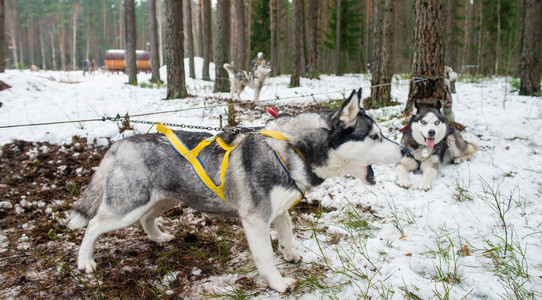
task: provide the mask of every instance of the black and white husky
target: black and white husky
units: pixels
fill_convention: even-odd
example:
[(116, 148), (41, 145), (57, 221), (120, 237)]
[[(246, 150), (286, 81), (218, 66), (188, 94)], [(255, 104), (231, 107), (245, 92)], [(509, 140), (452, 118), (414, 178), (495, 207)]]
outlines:
[(444, 164), (453, 163), (457, 164), (467, 160), (470, 160), (478, 148), (475, 144), (465, 141), (456, 129), (446, 124), (444, 116), (440, 113), (441, 102), (437, 101), (435, 107), (427, 108), (420, 108), (416, 102), (407, 130), (403, 134), (401, 142), (408, 150), (407, 155), (396, 165), (395, 170), (397, 177), (397, 184), (405, 189), (411, 186), (409, 179), (409, 172), (419, 170), (423, 173), (421, 180), (417, 187), (422, 190), (430, 190), (432, 181), (437, 177), (439, 167)]
[(231, 96), (233, 100), (234, 93), (237, 93), (239, 101), (242, 101), (240, 95), (244, 90), (246, 86), (251, 87), (254, 91), (254, 100), (255, 102), (259, 100), (259, 96), (262, 89), (265, 81), (267, 77), (272, 71), (268, 63), (264, 59), (262, 62), (252, 73), (248, 74), (244, 71), (234, 69), (232, 65), (227, 63), (222, 66), (226, 69), (229, 74), (233, 75), (233, 79), (231, 81)]
[[(271, 223), (276, 228), (280, 251), (285, 261), (297, 263), (302, 259), (292, 244), (292, 226), (288, 210), (300, 197), (300, 191), (306, 191), (320, 184), (327, 178), (349, 174), (359, 177), (369, 184), (375, 184), (371, 165), (377, 163), (387, 164), (399, 161), (403, 155), (401, 146), (384, 137), (375, 121), (360, 107), (360, 92), (353, 92), (338, 110), (300, 113), (295, 115), (284, 114), (267, 122), (264, 129), (269, 131), (278, 132), (289, 140), (278, 139), (257, 133), (225, 133), (219, 134), (227, 144), (238, 145), (230, 154), (224, 180), (225, 202), (204, 185), (185, 158), (181, 157), (162, 134), (147, 134), (137, 135), (121, 140), (114, 144), (106, 154), (89, 185), (75, 205), (68, 226), (73, 229), (88, 226), (79, 251), (78, 268), (90, 273), (97, 267), (93, 257), (95, 243), (101, 234), (126, 227), (139, 220), (151, 240), (161, 243), (170, 241), (174, 236), (161, 231), (155, 224), (155, 218), (182, 202), (195, 209), (210, 214), (237, 218), (241, 220), (256, 267), (271, 287), (280, 292), (287, 291), (296, 280), (289, 278), (283, 278), (273, 262), (274, 256), (269, 234)], [(224, 149), (210, 145), (198, 155), (209, 176), (215, 183), (220, 182), (220, 170)], [(176, 131), (177, 136), (190, 148), (195, 147), (200, 141), (209, 137), (210, 133)]]

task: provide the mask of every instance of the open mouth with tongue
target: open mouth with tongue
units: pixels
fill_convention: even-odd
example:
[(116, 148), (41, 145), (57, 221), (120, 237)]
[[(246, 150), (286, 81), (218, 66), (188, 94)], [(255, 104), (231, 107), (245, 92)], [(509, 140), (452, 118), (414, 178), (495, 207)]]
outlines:
[(365, 175), (366, 182), (370, 184), (371, 185), (375, 185), (376, 183), (375, 179), (374, 172), (371, 165), (370, 165), (366, 167), (366, 177)]
[(428, 138), (430, 137), (426, 138), (425, 139), (425, 143), (428, 148), (433, 148), (435, 144), (435, 139), (433, 138)]

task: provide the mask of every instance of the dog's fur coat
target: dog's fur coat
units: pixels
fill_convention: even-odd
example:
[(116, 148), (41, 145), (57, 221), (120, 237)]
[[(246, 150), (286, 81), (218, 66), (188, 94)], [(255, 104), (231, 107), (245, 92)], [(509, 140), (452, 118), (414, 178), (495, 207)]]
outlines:
[[(160, 231), (155, 223), (155, 218), (182, 202), (193, 208), (206, 213), (228, 217), (240, 218), (257, 268), (270, 287), (280, 292), (287, 291), (296, 280), (289, 278), (283, 278), (272, 261), (274, 257), (269, 235), (271, 223), (277, 231), (280, 251), (285, 261), (297, 263), (302, 259), (293, 246), (292, 226), (288, 210), (300, 197), (299, 189), (308, 190), (320, 184), (327, 178), (349, 174), (363, 179), (370, 184), (375, 184), (371, 164), (378, 163), (393, 163), (399, 161), (403, 155), (401, 146), (383, 137), (377, 124), (360, 107), (360, 93), (354, 91), (338, 110), (302, 113), (295, 115), (282, 115), (267, 122), (265, 129), (282, 133), (289, 141), (276, 139), (255, 133), (222, 133), (221, 137), (228, 143), (238, 145), (231, 153), (225, 175), (225, 195), (227, 202), (220, 199), (201, 182), (188, 162), (175, 151), (164, 135), (158, 134), (135, 135), (115, 143), (106, 154), (89, 185), (76, 203), (68, 226), (73, 229), (88, 226), (79, 251), (78, 268), (90, 273), (97, 267), (93, 257), (95, 243), (101, 234), (126, 227), (139, 220), (151, 240), (161, 243), (170, 241), (174, 236)], [(208, 175), (215, 183), (219, 181), (221, 161), (225, 150), (215, 145), (210, 145), (200, 153), (199, 158), (206, 168)], [(178, 131), (176, 133), (188, 147), (193, 148), (210, 133)], [(273, 150), (277, 152), (290, 172), (290, 178), (275, 156)], [(304, 159), (295, 151), (294, 146), (303, 154)]]
[(457, 130), (446, 123), (444, 117), (440, 112), (441, 102), (437, 100), (435, 108), (420, 108), (416, 102), (407, 130), (403, 134), (401, 142), (409, 151), (409, 154), (404, 157), (395, 167), (395, 171), (398, 177), (397, 184), (404, 188), (410, 188), (409, 172), (419, 169), (423, 172), (422, 178), (417, 187), (423, 190), (430, 190), (432, 181), (437, 177), (439, 167), (444, 164), (453, 163), (457, 164), (467, 160), (470, 160), (478, 148), (475, 144), (465, 141)]
[(242, 101), (240, 94), (243, 92), (246, 86), (251, 87), (254, 91), (254, 101), (257, 102), (265, 81), (267, 77), (271, 73), (271, 69), (264, 59), (260, 64), (260, 65), (256, 67), (255, 71), (251, 73), (247, 78), (247, 72), (234, 69), (232, 65), (227, 63), (222, 66), (234, 77), (231, 80), (231, 96), (233, 100), (234, 93), (237, 93), (239, 101)]

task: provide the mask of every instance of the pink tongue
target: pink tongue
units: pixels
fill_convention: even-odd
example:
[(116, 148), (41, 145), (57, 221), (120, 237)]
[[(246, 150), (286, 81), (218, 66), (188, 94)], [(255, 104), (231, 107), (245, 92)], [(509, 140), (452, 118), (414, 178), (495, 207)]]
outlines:
[(435, 144), (434, 143), (434, 139), (432, 138), (427, 138), (426, 141), (426, 146), (429, 148), (433, 148)]

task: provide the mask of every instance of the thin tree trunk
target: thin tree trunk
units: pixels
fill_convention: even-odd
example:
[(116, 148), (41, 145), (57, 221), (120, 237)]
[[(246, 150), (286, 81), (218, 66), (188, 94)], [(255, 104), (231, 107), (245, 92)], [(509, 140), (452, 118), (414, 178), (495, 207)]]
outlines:
[(185, 16), (186, 28), (185, 33), (186, 41), (185, 48), (187, 53), (186, 54), (189, 59), (189, 76), (195, 79), (196, 77), (195, 73), (194, 50), (194, 38), (192, 30), (192, 0), (185, 0), (185, 11), (186, 9)]
[[(524, 22), (525, 12), (525, 0), (516, 0), (516, 24), (515, 28), (514, 59), (515, 62), (519, 62), (521, 61), (523, 45)], [(513, 75), (517, 77), (520, 75), (521, 68), (519, 63), (515, 63), (514, 66)]]
[(30, 60), (31, 64), (35, 64), (34, 49), (34, 25), (33, 8), (29, 6), (30, 11), (28, 29), (28, 37)]
[(277, 70), (274, 72), (277, 76), (281, 74), (281, 60), (282, 62), (281, 55), (281, 30), (282, 26), (281, 25), (282, 19), (281, 14), (282, 16), (282, 7), (281, 0), (277, 0), (276, 5), (277, 5), (276, 16), (276, 21), (275, 25), (276, 27), (275, 32), (275, 37), (276, 41), (275, 46), (275, 58), (272, 59), (274, 64), (273, 70)]
[(337, 18), (336, 16), (337, 21), (336, 22), (335, 53), (335, 71), (336, 75), (341, 75), (341, 51), (340, 36), (341, 38), (341, 0), (337, 0), (336, 12)]
[(163, 25), (162, 27), (163, 21), (163, 14), (162, 1), (158, 1), (157, 4), (157, 24), (158, 30), (157, 28), (158, 37), (157, 35), (158, 40), (158, 44), (159, 62), (160, 68), (163, 64), (163, 52), (164, 54), (163, 47)]
[(248, 66), (248, 64), (250, 59), (251, 41), (251, 33), (252, 27), (251, 29), (252, 15), (252, 0), (248, 0), (248, 19), (247, 38), (247, 43), (246, 54), (247, 52), (246, 58), (247, 56), (246, 62)]
[(317, 65), (317, 60), (318, 26), (318, 14), (320, 2), (319, 0), (309, 0), (308, 7), (307, 19), (308, 23), (308, 56), (307, 75), (312, 78), (318, 78)]
[(73, 38), (72, 43), (72, 70), (76, 70), (77, 64), (76, 59), (77, 37), (77, 15), (78, 11), (76, 7), (74, 6), (73, 16), (72, 37)]
[(217, 24), (215, 50), (215, 79), (214, 92), (229, 92), (230, 90), (229, 76), (227, 71), (222, 66), (228, 62), (229, 55), (228, 55), (230, 36), (230, 30), (229, 26), (230, 22), (230, 0), (221, 0), (217, 2), (216, 13)]
[(405, 112), (410, 111), (416, 99), (421, 106), (434, 106), (437, 101), (443, 101), (445, 97), (444, 82), (442, 76), (444, 71), (443, 18), (443, 3), (439, 0), (414, 0), (413, 4), (413, 8), (415, 15), (414, 21), (415, 23), (412, 32), (412, 45), (411, 76), (412, 80), (410, 84), (408, 100), (405, 108)]
[(203, 53), (204, 59), (203, 64), (202, 79), (209, 81), (210, 79), (209, 68), (210, 70), (210, 62), (212, 58), (212, 47), (211, 12), (211, 0), (201, 0), (202, 10), (203, 35), (204, 44), (203, 45)]
[(135, 9), (135, 5), (134, 0), (124, 0), (125, 26), (125, 35), (126, 39), (125, 52), (125, 70), (129, 77), (128, 83), (133, 85), (137, 85), (137, 74), (136, 51), (136, 28)]
[[(271, 38), (270, 45), (271, 43), (270, 52), (270, 57), (272, 64), (275, 64), (277, 62), (276, 55), (276, 47), (277, 47), (275, 35), (276, 35), (276, 25), (275, 27), (276, 19), (276, 2), (279, 0), (270, 0), (269, 2), (270, 16), (270, 40)], [(272, 65), (272, 69), (276, 69), (274, 65), (273, 65)]]
[(148, 15), (149, 19), (150, 35), (150, 42), (151, 62), (151, 66), (152, 76), (150, 81), (154, 83), (161, 82), (160, 73), (159, 51), (158, 38), (158, 31), (156, 13), (156, 4), (155, 0), (148, 0), (149, 13)]
[[(43, 22), (39, 28), (40, 39), (40, 43), (41, 53), (42, 64), (41, 66), (42, 70), (47, 70), (47, 66), (45, 52), (45, 46), (43, 36), (44, 26)], [(2, 2), (1, 0), (0, 2)], [(2, 23), (1, 21), (0, 23)], [(0, 29), (1, 31), (1, 27)]]
[(185, 80), (184, 64), (183, 29), (183, 8), (182, 1), (166, 1), (166, 19), (168, 20), (166, 30), (166, 36), (168, 37), (166, 46), (167, 66), (167, 94), (166, 99), (186, 98), (187, 94)]
[(501, 29), (501, 21), (500, 17), (501, 1), (497, 0), (497, 35), (495, 49), (495, 56), (494, 73), (495, 75), (499, 74), (499, 65), (501, 41), (502, 30)]
[(17, 68), (19, 64), (19, 58), (17, 52), (18, 45), (17, 40), (17, 20), (16, 1), (14, 0), (13, 1), (12, 17), (10, 19), (9, 32), (12, 50), (13, 60), (13, 64), (15, 68)]
[(246, 44), (245, 21), (245, 11), (244, 0), (237, 0), (236, 6), (237, 16), (237, 21), (236, 23), (238, 38), (236, 39), (238, 44), (236, 48), (237, 50), (237, 56), (236, 60), (239, 65), (239, 69), (246, 70), (247, 55), (246, 50)]
[(384, 0), (374, 4), (374, 11), (373, 34), (374, 32), (373, 56), (375, 60), (372, 76), (371, 99), (368, 107), (378, 107), (389, 106), (391, 103), (391, 83), (393, 74), (392, 65), (393, 18), (393, 6), (394, 4), (392, 0)]
[(300, 87), (301, 60), (302, 50), (301, 44), (301, 40), (303, 37), (303, 24), (302, 8), (304, 1), (297, 0), (292, 2), (292, 36), (291, 43), (292, 63), (292, 67), (290, 79), (290, 87)]
[(445, 55), (445, 65), (452, 67), (454, 69), (456, 68), (455, 55), (455, 33), (454, 29), (455, 19), (455, 0), (446, 0), (445, 11)]
[(5, 1), (1, 0), (0, 1), (0, 45), (2, 45), (0, 48), (0, 73), (4, 73), (6, 68), (6, 54), (4, 44), (5, 46)]
[(65, 47), (66, 41), (66, 33), (64, 23), (64, 13), (61, 11), (59, 14), (59, 21), (58, 23), (60, 34), (59, 48), (60, 52), (61, 68), (62, 70), (66, 70), (66, 51)]
[(540, 52), (541, 44), (540, 24), (542, 0), (526, 0), (526, 6), (525, 23), (524, 29), (523, 46), (521, 62), (521, 70), (519, 94), (531, 96), (536, 95), (540, 96), (541, 87), (540, 86), (541, 71)]

